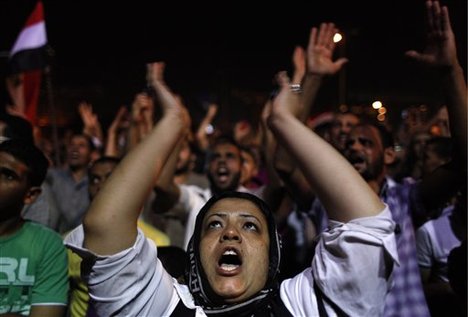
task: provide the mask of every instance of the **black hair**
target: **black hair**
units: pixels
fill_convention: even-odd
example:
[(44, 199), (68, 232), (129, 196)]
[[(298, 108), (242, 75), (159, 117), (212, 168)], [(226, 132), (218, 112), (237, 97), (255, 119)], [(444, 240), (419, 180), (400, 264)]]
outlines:
[(220, 135), (214, 139), (212, 145), (210, 146), (211, 148), (212, 149), (218, 145), (225, 144), (230, 144), (236, 147), (240, 150), (241, 148), (240, 144), (236, 141), (232, 135), (228, 134), (222, 134)]
[(90, 151), (93, 151), (97, 149), (97, 148), (92, 139), (89, 135), (82, 133), (73, 133), (70, 138), (70, 140), (71, 140), (76, 137), (80, 137), (85, 138), (88, 144)]
[(367, 122), (362, 122), (357, 125), (357, 127), (362, 126), (362, 127), (369, 126), (373, 127), (377, 130), (384, 149), (391, 147), (393, 148), (395, 145), (394, 138), (392, 132), (385, 126), (381, 124), (369, 121), (365, 121)]
[(44, 180), (49, 166), (49, 161), (40, 149), (36, 147), (33, 143), (23, 139), (16, 138), (3, 141), (0, 145), (0, 152), (4, 152), (9, 154), (24, 163), (28, 168), (28, 181), (31, 186), (40, 186)]
[(33, 136), (33, 128), (31, 123), (27, 120), (19, 116), (9, 114), (9, 113), (0, 111), (0, 121), (5, 123), (6, 127), (3, 133), (3, 136), (9, 139), (21, 139), (26, 141), (32, 144), (34, 139)]
[(110, 163), (117, 165), (121, 160), (120, 158), (112, 156), (102, 156), (92, 162), (89, 166), (88, 171), (88, 173), (90, 173), (92, 168), (96, 166), (97, 164)]

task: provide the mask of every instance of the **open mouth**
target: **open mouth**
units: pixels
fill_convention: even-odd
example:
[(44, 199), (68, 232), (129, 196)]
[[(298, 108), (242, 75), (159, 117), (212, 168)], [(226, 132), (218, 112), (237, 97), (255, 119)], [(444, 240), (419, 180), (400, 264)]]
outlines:
[(75, 151), (70, 152), (70, 156), (69, 154), (70, 159), (79, 159), (80, 155), (79, 152)]
[(224, 252), (221, 256), (218, 261), (218, 265), (221, 270), (228, 272), (232, 271), (238, 268), (242, 265), (242, 260), (237, 251), (232, 249), (231, 249), (224, 251)]
[(354, 165), (355, 164), (363, 164), (365, 163), (365, 159), (363, 157), (356, 155), (351, 155), (348, 160), (350, 163)]
[(222, 167), (217, 170), (217, 176), (220, 182), (225, 182), (227, 181), (229, 176), (229, 172), (226, 168)]

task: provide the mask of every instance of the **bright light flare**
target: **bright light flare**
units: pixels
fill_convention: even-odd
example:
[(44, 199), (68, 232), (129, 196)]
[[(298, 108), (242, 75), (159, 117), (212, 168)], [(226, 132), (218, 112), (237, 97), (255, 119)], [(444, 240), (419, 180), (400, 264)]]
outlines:
[(340, 42), (343, 38), (343, 36), (339, 33), (335, 33), (333, 39), (334, 43), (336, 43)]

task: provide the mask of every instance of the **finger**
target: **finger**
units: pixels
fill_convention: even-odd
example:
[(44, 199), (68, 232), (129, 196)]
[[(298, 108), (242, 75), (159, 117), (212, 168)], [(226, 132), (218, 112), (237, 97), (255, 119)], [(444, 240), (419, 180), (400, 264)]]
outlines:
[(290, 80), (288, 76), (286, 71), (281, 71), (277, 74), (276, 79), (276, 80), (278, 84), (282, 89), (289, 86), (290, 82)]
[(426, 1), (426, 5), (427, 19), (428, 29), (431, 31), (435, 30), (434, 19), (433, 2), (430, 0), (428, 1)]
[(320, 26), (318, 34), (317, 43), (319, 45), (325, 45), (326, 41), (327, 23), (321, 23)]
[(318, 31), (316, 27), (313, 27), (311, 30), (309, 40), (308, 49), (310, 49), (315, 45), (317, 38), (317, 31)]
[(434, 28), (438, 33), (442, 32), (441, 17), (441, 10), (439, 1), (434, 1), (432, 4), (433, 11), (432, 9), (433, 19)]

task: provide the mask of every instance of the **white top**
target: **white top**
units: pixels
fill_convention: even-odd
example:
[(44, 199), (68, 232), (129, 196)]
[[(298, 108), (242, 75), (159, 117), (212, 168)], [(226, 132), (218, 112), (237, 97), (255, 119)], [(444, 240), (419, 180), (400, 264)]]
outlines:
[(448, 275), (448, 268), (447, 264), (450, 251), (454, 248), (459, 246), (461, 242), (453, 231), (450, 223), (450, 219), (453, 210), (453, 206), (446, 208), (440, 217), (433, 220), (428, 221), (416, 231), (416, 235), (417, 249), (418, 263), (421, 267), (433, 270), (435, 275), (445, 282), (449, 282)]
[[(398, 261), (394, 232), (394, 224), (387, 206), (378, 216), (355, 219), (347, 223), (330, 222), (330, 230), (321, 234), (311, 266), (295, 277), (281, 282), (280, 295), (288, 310), (295, 316), (319, 316), (313, 284), (316, 282), (325, 295), (331, 299), (347, 314), (353, 316), (382, 316), (384, 304), (384, 298), (391, 285), (391, 278), (386, 278), (386, 272), (391, 272), (392, 265)], [(87, 275), (90, 296), (94, 301), (98, 316), (170, 316), (181, 298), (187, 307), (196, 309), (196, 316), (206, 316), (201, 307), (196, 306), (186, 285), (181, 285), (166, 272), (158, 258), (156, 245), (139, 231), (134, 246), (111, 256), (98, 256), (83, 248), (83, 229), (81, 225), (71, 233), (65, 241), (66, 245), (86, 259), (95, 260)], [(325, 303), (329, 316), (337, 316), (332, 308)]]

